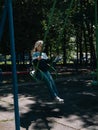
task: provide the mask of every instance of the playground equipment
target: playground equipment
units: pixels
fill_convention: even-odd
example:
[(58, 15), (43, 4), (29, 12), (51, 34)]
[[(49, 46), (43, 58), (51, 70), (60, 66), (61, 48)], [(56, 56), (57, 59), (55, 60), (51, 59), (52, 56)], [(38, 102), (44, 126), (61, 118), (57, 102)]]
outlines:
[[(16, 130), (20, 130), (20, 121), (19, 112), (18, 97), (18, 92), (17, 77), (16, 66), (16, 62), (15, 47), (14, 32), (13, 17), (12, 1), (13, 0), (5, 0), (4, 6), (3, 13), (0, 25), (0, 42), (3, 34), (3, 33), (5, 22), (7, 14), (8, 14), (9, 24), (10, 41), (11, 45), (11, 50), (12, 62), (12, 66), (13, 82), (14, 96), (14, 100), (15, 116), (15, 126)], [(55, 8), (56, 2), (56, 0), (55, 0), (53, 4), (53, 5), (49, 19), (48, 29), (47, 30), (45, 34), (44, 40), (45, 42), (49, 29), (49, 28), (51, 21), (52, 16)]]
[[(12, 66), (13, 82), (14, 95), (14, 99), (15, 115), (15, 122), (16, 130), (20, 130), (20, 122), (19, 113), (18, 98), (18, 90), (17, 79), (16, 64), (15, 46), (14, 33), (13, 18), (12, 0), (5, 0), (5, 5), (3, 11), (2, 19), (0, 25), (0, 42), (3, 34), (3, 33), (5, 22), (7, 14), (8, 14), (9, 24), (10, 37), (11, 49), (12, 62)], [(95, 5), (96, 22), (96, 44), (97, 60), (97, 84), (98, 82), (98, 28), (97, 13), (97, 0), (96, 0)], [(51, 23), (51, 18), (52, 18), (55, 7), (57, 0), (55, 0), (53, 4), (53, 5), (50, 16), (49, 21), (48, 28), (45, 34), (44, 41), (45, 43), (46, 39), (47, 35), (48, 35), (49, 27)], [(70, 11), (69, 11), (67, 16), (64, 22), (63, 28), (65, 28), (66, 22), (68, 18)], [(62, 30), (62, 32), (60, 34), (58, 42), (59, 43), (61, 37), (60, 37), (63, 33), (64, 30)], [(71, 8), (74, 0), (72, 0), (69, 8)]]
[(13, 17), (12, 0), (5, 0), (5, 2), (4, 6), (2, 19), (0, 25), (0, 42), (1, 40), (1, 39), (3, 32), (5, 22), (6, 18), (6, 16), (8, 13), (9, 27), (10, 41), (11, 45), (11, 49), (12, 63), (12, 67), (13, 81), (14, 98), (14, 102), (15, 114), (15, 124), (16, 130), (20, 130), (20, 121), (19, 114), (18, 99), (18, 91), (17, 78), (16, 65), (16, 61), (15, 48), (14, 33)]
[[(56, 6), (57, 0), (54, 1), (52, 9), (51, 9), (50, 15), (49, 15), (49, 23), (48, 23), (48, 26), (44, 36), (44, 40), (43, 40), (45, 43), (49, 31), (49, 28), (52, 22), (52, 20), (51, 20), (53, 16), (53, 14), (55, 9), (55, 6)], [(72, 7), (74, 0), (71, 0), (71, 3), (70, 3), (69, 10), (66, 17), (65, 16), (64, 23), (62, 28), (63, 28), (62, 31), (60, 32), (58, 40), (57, 45), (59, 45), (60, 42), (61, 40), (61, 37), (63, 35), (66, 24), (67, 21), (71, 11), (70, 11)], [(35, 71), (31, 71), (30, 74), (33, 77), (34, 77), (35, 80), (38, 81), (36, 78), (36, 76), (35, 76), (35, 71), (38, 69), (38, 64), (37, 67), (35, 67)], [(55, 68), (52, 67), (51, 65), (50, 68), (54, 71), (56, 72), (56, 76), (57, 76), (57, 73), (56, 71)], [(41, 55), (41, 54), (40, 54)], [(39, 63), (38, 63), (39, 64)]]
[[(10, 40), (11, 46), (11, 50), (12, 62), (12, 66), (13, 82), (14, 96), (14, 100), (15, 116), (15, 126), (16, 130), (20, 130), (20, 121), (19, 112), (18, 97), (18, 92), (17, 77), (16, 66), (16, 62), (15, 47), (14, 32), (13, 17), (12, 1), (13, 0), (5, 0), (4, 6), (3, 13), (0, 25), (0, 42), (3, 34), (3, 32), (6, 19), (7, 14), (8, 15), (9, 25)], [(56, 0), (55, 0), (53, 4), (53, 5), (49, 19), (48, 29), (47, 30), (45, 34), (44, 41), (45, 42), (49, 29), (49, 27), (51, 23), (51, 19), (55, 8), (56, 2)]]

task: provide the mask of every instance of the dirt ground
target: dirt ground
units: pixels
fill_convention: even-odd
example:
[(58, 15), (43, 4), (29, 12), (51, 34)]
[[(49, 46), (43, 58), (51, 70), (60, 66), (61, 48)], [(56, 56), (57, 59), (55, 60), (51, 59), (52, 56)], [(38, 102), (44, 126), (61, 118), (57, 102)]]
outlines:
[[(59, 69), (58, 67), (58, 74), (57, 79), (55, 79), (59, 93), (62, 98), (64, 98), (65, 102), (63, 105), (57, 105), (55, 104), (49, 105), (52, 101), (47, 88), (45, 84), (43, 83), (38, 84), (34, 82), (34, 81), (30, 75), (19, 75), (18, 80), (18, 84), (24, 84), (19, 86), (19, 97), (24, 97), (24, 99), (31, 97), (33, 97), (29, 99), (37, 102), (32, 105), (28, 105), (29, 109), (29, 111), (25, 113), (22, 112), (20, 117), (21, 121), (21, 127), (26, 128), (31, 125), (31, 122), (35, 121), (36, 123), (34, 127), (37, 130), (37, 129), (43, 130), (44, 128), (40, 121), (41, 118), (47, 127), (51, 126), (53, 122), (46, 119), (55, 118), (62, 119), (64, 119), (63, 123), (68, 122), (71, 128), (75, 120), (79, 121), (80, 120), (82, 121), (81, 126), (78, 124), (73, 125), (73, 130), (80, 130), (80, 126), (82, 128), (88, 128), (85, 130), (97, 130), (98, 128), (98, 86), (94, 86), (92, 85), (92, 81), (91, 70), (87, 69), (81, 69), (77, 71), (70, 68), (68, 69), (61, 68)], [(0, 96), (4, 95), (5, 96), (10, 93), (12, 93), (12, 88), (8, 87), (4, 87), (6, 84), (10, 84), (12, 82), (12, 78), (4, 77), (3, 83), (3, 87), (1, 88), (0, 89)], [(32, 84), (24, 85), (27, 83), (31, 83)], [(72, 114), (73, 115), (75, 116), (71, 118)], [(1, 110), (3, 109), (4, 111), (4, 108), (0, 108)], [(50, 128), (47, 128), (47, 130), (50, 130)], [(42, 125), (42, 129), (41, 128), (40, 124), (41, 125)], [(33, 113), (33, 118), (32, 116)]]

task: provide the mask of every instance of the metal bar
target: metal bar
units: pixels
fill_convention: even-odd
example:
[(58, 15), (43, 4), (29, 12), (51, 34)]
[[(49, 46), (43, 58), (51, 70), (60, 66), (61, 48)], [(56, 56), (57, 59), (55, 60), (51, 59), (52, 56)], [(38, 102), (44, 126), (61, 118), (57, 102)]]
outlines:
[(55, 8), (57, 1), (58, 0), (54, 0), (53, 7), (52, 5), (51, 11), (49, 17), (49, 19), (47, 29), (45, 33), (43, 41), (44, 41), (45, 44), (46, 40), (46, 39), (49, 32), (49, 28), (52, 22), (52, 19)]
[(67, 21), (71, 12), (72, 7), (74, 2), (74, 0), (71, 0), (71, 2), (69, 6), (69, 10), (66, 17), (65, 18), (64, 23), (62, 28), (63, 28), (60, 33), (58, 40), (58, 45), (59, 45), (63, 34), (66, 26)]
[(11, 49), (12, 63), (12, 67), (13, 79), (13, 83), (14, 97), (14, 101), (15, 115), (15, 124), (16, 130), (20, 130), (20, 119), (19, 114), (18, 99), (18, 92), (17, 77), (16, 66), (16, 62), (15, 47), (14, 32), (13, 17), (12, 1), (13, 0), (7, 0), (8, 12), (9, 23), (10, 37)]
[[(17, 71), (17, 74), (29, 74), (29, 71)], [(12, 72), (8, 71), (7, 72), (3, 72), (0, 74), (5, 75), (12, 75)]]

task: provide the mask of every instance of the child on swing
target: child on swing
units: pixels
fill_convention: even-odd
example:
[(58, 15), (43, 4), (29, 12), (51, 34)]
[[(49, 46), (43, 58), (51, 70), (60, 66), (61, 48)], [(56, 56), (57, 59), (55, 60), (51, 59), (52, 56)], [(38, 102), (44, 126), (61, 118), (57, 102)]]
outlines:
[(46, 83), (50, 91), (50, 93), (52, 97), (56, 103), (60, 103), (60, 104), (64, 103), (64, 99), (60, 98), (58, 95), (58, 91), (56, 87), (55, 83), (52, 77), (52, 76), (49, 71), (48, 61), (48, 57), (47, 57), (46, 53), (42, 52), (43, 50), (43, 42), (44, 41), (40, 40), (36, 42), (32, 51), (31, 50), (31, 55), (34, 66), (36, 66), (36, 77), (39, 79), (43, 79)]

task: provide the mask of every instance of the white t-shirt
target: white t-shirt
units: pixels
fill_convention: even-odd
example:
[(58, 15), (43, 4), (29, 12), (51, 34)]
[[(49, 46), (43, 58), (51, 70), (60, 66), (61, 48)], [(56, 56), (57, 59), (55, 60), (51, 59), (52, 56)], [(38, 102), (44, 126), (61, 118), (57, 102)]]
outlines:
[(38, 58), (40, 55), (41, 57), (41, 59), (43, 59), (47, 60), (48, 59), (48, 55), (47, 57), (46, 53), (42, 52), (34, 52), (32, 55), (32, 60), (34, 60)]

